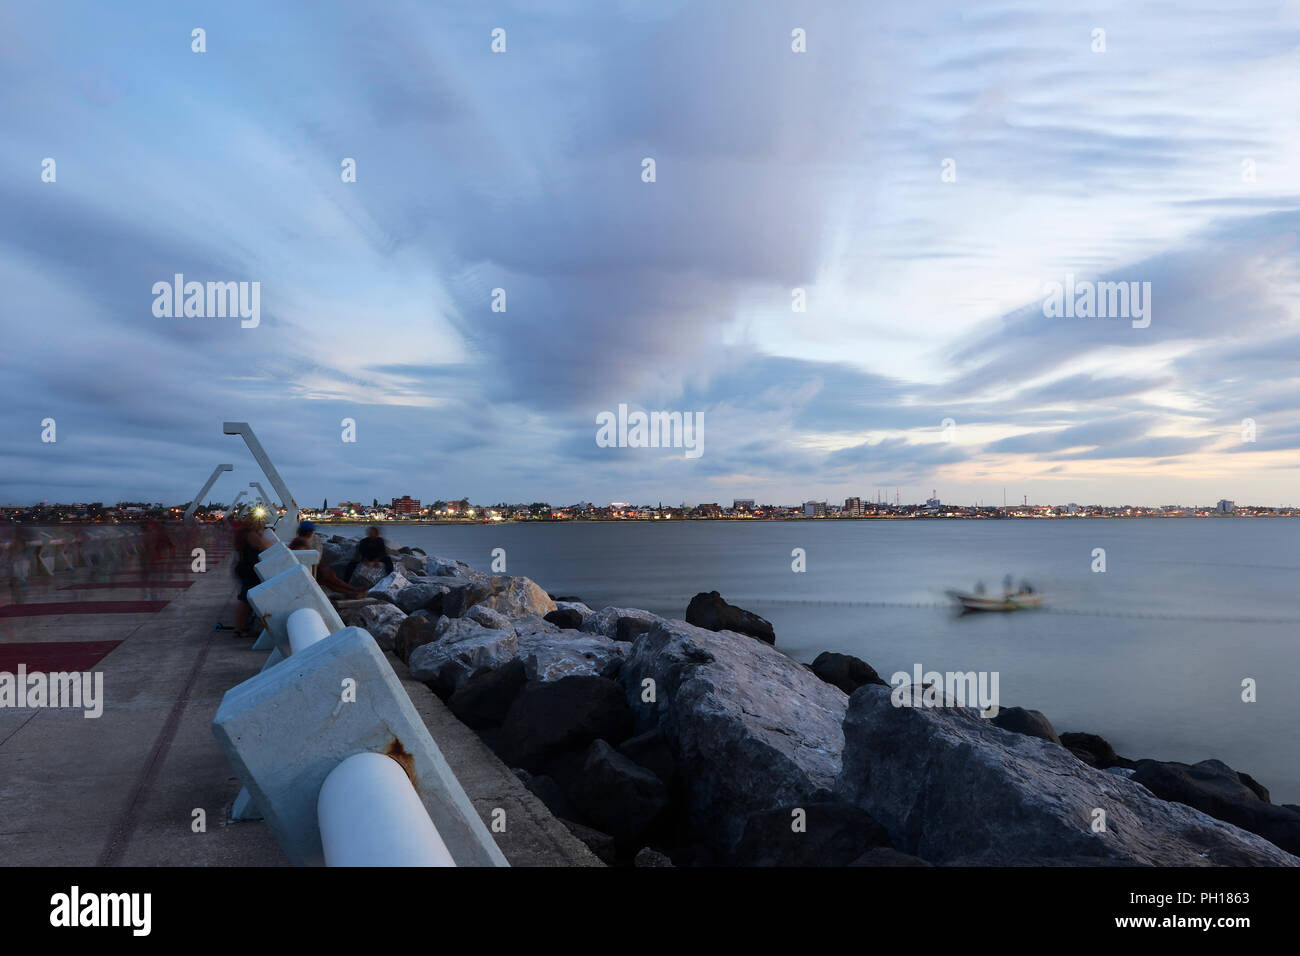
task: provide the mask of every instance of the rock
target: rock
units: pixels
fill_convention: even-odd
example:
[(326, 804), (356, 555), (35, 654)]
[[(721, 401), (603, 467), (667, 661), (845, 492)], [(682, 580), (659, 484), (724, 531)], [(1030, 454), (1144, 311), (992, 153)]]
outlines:
[(361, 627), (368, 631), (382, 650), (394, 650), (395, 636), (401, 624), (406, 618), (406, 614), (392, 604), (380, 602), (363, 606), (356, 610)]
[[(772, 646), (757, 640), (741, 641), (735, 633), (710, 631), (678, 621), (661, 621), (634, 642), (620, 677), (641, 731), (660, 727), (689, 786), (687, 813), (696, 832), (711, 845), (729, 851), (741, 837), (746, 815), (755, 811), (797, 805), (824, 797), (839, 773), (845, 695)], [(654, 680), (655, 702), (642, 703), (643, 680)]]
[(531, 632), (526, 630), (518, 635), (519, 656), (524, 661), (530, 680), (551, 682), (572, 676), (608, 676), (615, 664), (620, 666), (629, 646), (600, 636), (557, 630), (553, 632)]
[(446, 705), (461, 722), (474, 729), (490, 728), (500, 725), (514, 700), (527, 682), (524, 664), (516, 658), (496, 669), (483, 672), (471, 677), (452, 694)]
[(903, 853), (890, 847), (880, 846), (870, 850), (847, 865), (854, 867), (895, 867), (899, 866), (928, 867), (933, 865), (918, 857)]
[(412, 583), (399, 571), (395, 570), (381, 579), (368, 590), (367, 596), (387, 601), (392, 604), (397, 605), (397, 596), (400, 591), (410, 587)]
[(517, 656), (519, 644), (513, 631), (490, 630), (467, 618), (454, 619), (443, 617), (437, 621), (435, 641), (419, 646), (410, 655), (408, 663), (412, 678), (429, 683), (442, 696), (448, 696), (465, 683), (480, 668), (497, 669)]
[(582, 614), (574, 608), (560, 608), (557, 604), (557, 609), (545, 615), (545, 620), (563, 629), (579, 629), (584, 621)]
[(472, 571), (467, 564), (463, 562), (439, 556), (429, 556), (426, 560), (427, 573), (437, 576), (448, 576), (465, 577)]
[(775, 643), (774, 631), (770, 622), (744, 609), (728, 604), (717, 591), (697, 593), (691, 600), (686, 611), (685, 622), (713, 631), (730, 631), (748, 635), (771, 644)]
[(1060, 743), (1077, 757), (1090, 765), (1104, 770), (1114, 766), (1133, 767), (1133, 761), (1118, 756), (1110, 744), (1100, 736), (1084, 733), (1065, 733), (1060, 735)]
[(656, 726), (648, 731), (630, 738), (619, 745), (619, 752), (637, 764), (651, 771), (666, 785), (670, 787), (674, 784), (677, 774), (676, 761), (662, 731)]
[(420, 575), (426, 575), (427, 560), (423, 555), (407, 552), (395, 561), (395, 566), (401, 567), (404, 571), (411, 572)]
[(444, 595), (449, 589), (446, 585), (430, 581), (423, 581), (404, 588), (397, 593), (394, 603), (406, 613), (410, 614), (427, 607), (431, 601)]
[(542, 634), (559, 634), (562, 629), (544, 618), (534, 615), (527, 615), (522, 617), (514, 618), (511, 623), (516, 632), (521, 635)]
[(595, 856), (608, 865), (612, 865), (616, 860), (616, 845), (612, 836), (571, 820), (563, 818), (558, 818), (573, 834), (590, 849)]
[(643, 847), (634, 857), (634, 867), (674, 867), (671, 859), (663, 853), (648, 847)]
[(873, 684), (888, 685), (868, 663), (850, 655), (826, 651), (819, 654), (810, 665), (813, 672), (817, 677), (849, 694), (864, 684)]
[(585, 619), (580, 630), (587, 633), (599, 634), (612, 639), (616, 637), (618, 621), (623, 618), (631, 618), (643, 620), (652, 625), (663, 619), (648, 612), (637, 609), (606, 607), (598, 611), (594, 612)]
[(566, 750), (585, 749), (597, 738), (619, 744), (631, 734), (632, 715), (622, 688), (615, 682), (593, 676), (573, 676), (550, 682), (530, 681), (514, 700), (503, 722), (499, 749), (508, 764), (532, 771), (540, 770), (548, 758)]
[[(431, 612), (452, 618), (462, 618), (469, 609), (488, 597), (491, 592), (490, 586), (484, 582), (466, 581), (452, 578), (458, 583), (451, 585), (445, 593), (431, 601), (427, 607)], [(444, 577), (442, 581), (449, 580)]]
[(354, 570), (348, 582), (355, 587), (364, 587), (368, 589), (372, 587), (386, 576), (382, 565), (374, 565), (358, 564)]
[(645, 834), (668, 805), (667, 788), (657, 776), (616, 751), (604, 739), (597, 739), (589, 746), (581, 773), (568, 794), (585, 821), (614, 837), (618, 844), (635, 843)]
[(543, 589), (527, 577), (493, 577), (491, 581), (491, 594), (480, 603), (500, 612), (511, 618), (533, 615), (541, 617), (557, 609), (555, 604)]
[(1241, 776), (1219, 760), (1205, 760), (1193, 765), (1144, 759), (1136, 762), (1132, 779), (1162, 799), (1176, 801), (1261, 836), (1291, 854), (1300, 854), (1300, 813), (1282, 806), (1275, 806), (1260, 797), (1255, 789), (1242, 780)]
[[(935, 863), (964, 862), (993, 866), (1025, 859), (1095, 859), (1102, 863), (1164, 866), (1247, 865), (1300, 865), (1300, 861), (1259, 837), (1179, 804), (1164, 802), (1133, 781), (1094, 769), (1047, 740), (1004, 731), (970, 707), (921, 705), (920, 688), (908, 687), (891, 692), (916, 706), (894, 706), (889, 688), (866, 684), (852, 695), (844, 723), (843, 768), (835, 787), (836, 797), (865, 809), (887, 829), (895, 848)], [(1106, 831), (1093, 832), (1094, 808), (1106, 811)]]
[[(741, 839), (731, 857), (733, 863), (746, 866), (846, 866), (871, 849), (890, 846), (889, 836), (884, 828), (865, 811), (850, 804), (827, 801), (757, 811), (748, 815)], [(796, 815), (796, 811), (802, 811), (801, 821)]]
[(570, 599), (566, 599), (562, 597), (553, 597), (557, 610), (572, 610), (577, 612), (580, 616), (583, 622), (594, 613), (592, 609), (584, 603), (576, 598)]
[(569, 820), (576, 816), (577, 812), (556, 782), (548, 776), (531, 774), (521, 768), (517, 768), (513, 771), (521, 780), (527, 789), (532, 793), (558, 818)]
[(648, 631), (653, 623), (640, 618), (625, 616), (619, 618), (616, 623), (615, 633), (613, 639), (620, 642), (630, 643), (642, 634)]
[(996, 716), (990, 719), (996, 726), (1008, 731), (1047, 740), (1059, 745), (1061, 741), (1048, 719), (1039, 711), (1016, 707), (1000, 707)]
[(473, 620), (485, 627), (498, 630), (515, 630), (508, 618), (499, 612), (483, 605), (474, 605), (469, 608), (465, 615), (469, 619)]
[(426, 611), (420, 609), (401, 621), (394, 636), (393, 649), (396, 656), (404, 662), (409, 662), (410, 655), (417, 648), (435, 640), (438, 636), (436, 628), (437, 620)]
[(319, 564), (323, 567), (328, 567), (340, 573), (350, 561), (355, 549), (355, 545), (339, 543), (332, 538), (323, 545)]

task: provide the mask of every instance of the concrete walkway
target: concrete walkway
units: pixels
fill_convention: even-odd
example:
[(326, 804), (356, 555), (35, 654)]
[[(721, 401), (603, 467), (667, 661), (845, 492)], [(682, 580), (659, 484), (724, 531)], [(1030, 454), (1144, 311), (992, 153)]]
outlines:
[[(261, 821), (228, 822), (229, 807), (240, 787), (212, 735), (211, 722), (225, 690), (259, 672), (266, 655), (213, 625), (233, 622), (235, 583), (226, 562), (212, 562), (207, 574), (172, 573), (172, 580), (193, 580), (190, 588), (156, 588), (148, 594), (133, 580), (120, 587), (77, 588), (90, 583), (83, 571), (66, 572), (33, 585), (28, 603), (155, 599), (162, 609), (142, 612), (22, 615), (13, 605), (0, 623), (0, 653), (6, 644), (120, 641), (93, 669), (104, 674), (103, 716), (88, 720), (80, 709), (0, 708), (0, 863), (12, 866), (285, 866), (286, 859)], [(493, 835), (512, 866), (602, 865), (424, 685), (409, 680), (404, 664), (389, 657), (415, 705), (489, 829), (494, 809), (505, 809), (506, 830)]]

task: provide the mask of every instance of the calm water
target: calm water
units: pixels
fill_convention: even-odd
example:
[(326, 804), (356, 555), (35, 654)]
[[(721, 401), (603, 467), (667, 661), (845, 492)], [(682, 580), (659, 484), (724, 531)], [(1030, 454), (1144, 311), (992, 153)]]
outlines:
[[(851, 653), (868, 661), (885, 677), (918, 664), (929, 671), (999, 671), (1001, 703), (1043, 710), (1058, 730), (1102, 734), (1124, 755), (1195, 762), (1212, 756), (1253, 775), (1271, 790), (1274, 802), (1300, 803), (1300, 522), (1285, 519), (1089, 520), (1071, 521), (860, 521), (619, 523), (385, 527), (388, 540), (464, 561), (479, 570), (490, 570), (492, 548), (505, 548), (509, 573), (533, 578), (552, 593), (578, 595), (594, 608), (614, 603), (680, 619), (692, 594), (710, 589), (772, 621), (780, 648), (803, 662), (825, 649)], [(1048, 598), (1050, 611), (956, 617), (944, 597), (945, 588), (970, 589), (981, 577), (993, 593), (1007, 572), (1030, 579)], [(1257, 680), (1258, 703), (1241, 703), (1241, 680)], [(791, 572), (791, 550), (806, 550), (807, 572)], [(1091, 572), (1093, 548), (1106, 549), (1106, 573)]]

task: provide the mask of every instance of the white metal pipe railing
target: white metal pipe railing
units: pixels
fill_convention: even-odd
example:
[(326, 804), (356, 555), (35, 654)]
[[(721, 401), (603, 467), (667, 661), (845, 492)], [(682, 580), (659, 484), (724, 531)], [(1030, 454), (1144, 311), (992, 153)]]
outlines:
[(292, 654), (296, 654), (312, 644), (329, 636), (330, 632), (319, 612), (313, 608), (306, 607), (297, 609), (290, 614), (286, 622), (286, 627)]
[(347, 757), (328, 774), (321, 788), (317, 803), (318, 819), (325, 864), (332, 867), (415, 866), (424, 867), (455, 866), (454, 860), (436, 829), (405, 771), (394, 759), (383, 754), (364, 752)]

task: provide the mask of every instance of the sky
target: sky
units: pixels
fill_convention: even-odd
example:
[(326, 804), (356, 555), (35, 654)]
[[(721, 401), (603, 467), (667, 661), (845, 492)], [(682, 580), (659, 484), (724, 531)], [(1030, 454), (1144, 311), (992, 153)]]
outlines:
[[(774, 502), (892, 496), (960, 502), (1100, 503), (1296, 505), (1300, 453), (1300, 3), (1100, 2), (1079, 13), (1056, 3), (659, 2), (655, 3), (53, 3), (0, 5), (0, 456), (0, 502), (190, 500), (217, 462), (233, 463), (208, 498), (226, 502), (261, 475), (239, 438), (222, 435), (222, 421), (249, 421), (301, 505), (400, 496), (495, 501)], [(189, 282), (260, 282), (260, 319), (155, 315), (154, 284), (179, 273)], [(703, 414), (702, 452), (598, 444), (597, 416), (619, 409)], [(1069, 279), (1149, 288), (1150, 321), (1047, 315), (1047, 290)]]

